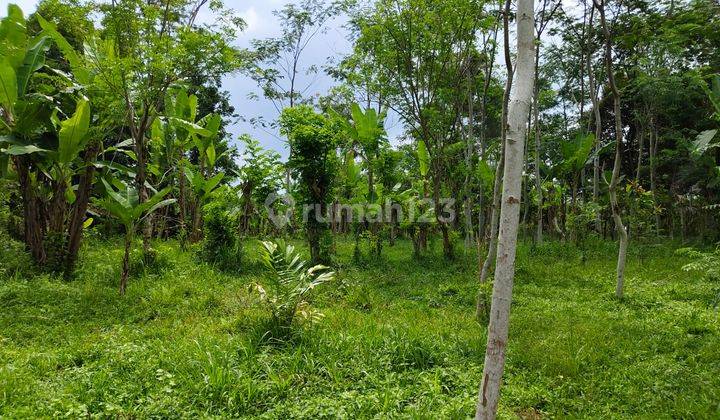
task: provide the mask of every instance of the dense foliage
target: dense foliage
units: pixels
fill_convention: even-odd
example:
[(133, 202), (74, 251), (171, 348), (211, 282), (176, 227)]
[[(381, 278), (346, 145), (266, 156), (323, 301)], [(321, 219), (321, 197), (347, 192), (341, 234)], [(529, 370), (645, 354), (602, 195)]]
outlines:
[[(720, 414), (717, 350), (720, 181), (720, 4), (714, 0), (402, 0), (289, 2), (274, 12), (278, 35), (236, 46), (247, 24), (223, 0), (42, 0), (29, 15), (10, 3), (0, 22), (0, 348), (0, 417), (61, 416), (163, 417), (187, 411), (192, 416), (340, 417), (405, 416), (467, 417), (479, 382), (489, 380), (481, 340), (488, 338), (487, 355), (495, 356), (494, 393), (507, 381), (499, 412), (507, 416), (631, 416), (712, 417)], [(307, 49), (330, 29), (343, 26), (350, 48), (323, 63), (306, 61)], [(287, 159), (247, 133), (231, 138), (239, 117), (284, 140)], [(277, 114), (257, 116), (231, 105), (235, 94), (271, 103)], [(222, 85), (228, 76), (247, 78), (259, 92), (227, 92)], [(484, 408), (487, 384), (482, 382), (477, 417), (494, 418), (497, 407)], [(333, 82), (324, 93), (310, 94), (316, 76)], [(109, 286), (119, 278), (120, 297), (110, 295)], [(511, 294), (516, 272), (520, 290)], [(189, 329), (174, 338), (178, 324)]]

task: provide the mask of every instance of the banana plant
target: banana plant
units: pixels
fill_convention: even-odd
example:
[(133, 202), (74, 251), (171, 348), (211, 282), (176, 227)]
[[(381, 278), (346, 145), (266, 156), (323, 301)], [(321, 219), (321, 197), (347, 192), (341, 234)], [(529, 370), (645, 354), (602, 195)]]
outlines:
[(45, 54), (50, 46), (50, 39), (43, 35), (30, 39), (27, 34), (26, 21), (22, 11), (16, 4), (9, 4), (7, 12), (7, 16), (0, 21), (0, 107), (2, 111), (0, 121), (0, 147), (4, 149), (4, 153), (0, 154), (0, 174), (7, 175), (10, 157), (44, 150), (39, 146), (31, 142), (31, 138), (41, 133), (43, 128), (49, 127), (51, 114), (54, 107), (53, 98), (37, 94), (28, 94), (27, 89), (31, 76), (45, 65)]
[(202, 234), (201, 230), (202, 218), (202, 208), (210, 199), (213, 193), (217, 188), (224, 177), (224, 173), (219, 173), (208, 179), (199, 171), (194, 171), (188, 163), (185, 167), (185, 175), (195, 196), (194, 211), (190, 237), (191, 241), (195, 242), (201, 239)]
[[(717, 129), (710, 129), (700, 133), (692, 145), (692, 154), (698, 157), (704, 154), (708, 150), (719, 146), (719, 143), (712, 143), (719, 130)], [(703, 82), (703, 86), (709, 99), (715, 110), (714, 118), (720, 123), (720, 75), (714, 75), (712, 82), (712, 88), (708, 88)]]
[(125, 228), (124, 253), (120, 282), (120, 294), (125, 295), (129, 273), (129, 258), (132, 241), (137, 227), (140, 222), (156, 210), (174, 203), (174, 199), (162, 199), (171, 191), (169, 187), (158, 192), (140, 204), (138, 188), (135, 187), (113, 179), (112, 184), (103, 178), (102, 182), (107, 195), (102, 199), (95, 199), (94, 204), (105, 211), (111, 216), (117, 219)]
[(199, 154), (199, 166), (201, 170), (206, 173), (211, 172), (215, 165), (218, 156), (216, 150), (215, 145), (217, 141), (222, 119), (220, 115), (216, 114), (208, 114), (199, 120), (197, 125), (203, 128), (203, 132), (199, 132), (190, 136)]
[[(60, 96), (63, 87), (67, 91), (78, 91), (76, 81), (87, 81), (83, 71), (78, 69), (74, 82), (69, 75), (56, 71), (47, 76), (55, 79), (52, 84), (43, 83), (43, 89), (30, 89), (33, 74), (45, 66), (45, 55), (53, 41), (64, 53), (73, 54), (73, 74), (80, 59), (63, 37), (56, 31), (43, 30), (37, 37), (29, 37), (27, 29), (27, 22), (18, 6), (10, 4), (7, 16), (0, 21), (0, 116), (0, 175), (8, 177), (11, 160), (23, 200), (23, 208), (25, 224), (25, 241), (35, 261), (42, 266), (48, 257), (44, 244), (46, 234), (45, 227), (39, 220), (48, 220), (50, 232), (63, 233), (67, 206), (74, 204), (76, 196), (74, 187), (70, 183), (76, 168), (72, 163), (86, 145), (90, 118), (90, 108), (88, 100), (83, 96), (69, 98), (77, 104), (73, 115), (63, 119), (64, 114), (57, 104), (62, 102), (46, 93), (51, 92)], [(79, 249), (79, 235), (73, 234), (82, 230), (85, 213), (83, 206), (77, 205), (70, 224), (68, 256), (77, 255), (73, 251)], [(38, 15), (41, 26), (54, 29)], [(47, 198), (48, 190), (53, 194)]]
[[(155, 154), (163, 161), (159, 163), (164, 172), (175, 170), (179, 192), (179, 216), (181, 231), (185, 230), (187, 202), (186, 180), (184, 167), (187, 163), (185, 155), (194, 144), (198, 144), (198, 154), (201, 165), (208, 165), (206, 156), (211, 155), (213, 166), (215, 157), (213, 141), (207, 142), (201, 139), (211, 138), (216, 135), (220, 125), (220, 119), (214, 120), (210, 127), (205, 127), (200, 124), (207, 121), (196, 121), (197, 113), (198, 99), (196, 95), (189, 95), (184, 88), (178, 88), (173, 95), (166, 96), (165, 107), (165, 117), (155, 122), (152, 128), (152, 144), (160, 153)], [(213, 149), (208, 152), (208, 148)]]
[(378, 115), (374, 109), (368, 108), (364, 113), (357, 103), (353, 103), (350, 107), (351, 119), (346, 119), (333, 110), (334, 115), (341, 125), (346, 136), (348, 136), (349, 146), (363, 159), (366, 164), (368, 175), (368, 200), (373, 202), (375, 194), (374, 183), (374, 171), (376, 163), (383, 146), (387, 145), (387, 135), (383, 126), (384, 114)]
[(579, 180), (582, 170), (590, 159), (595, 142), (595, 135), (592, 133), (580, 133), (571, 141), (562, 143), (561, 148), (563, 159), (555, 168), (560, 173), (569, 176), (571, 180), (573, 212), (576, 212), (577, 194)]

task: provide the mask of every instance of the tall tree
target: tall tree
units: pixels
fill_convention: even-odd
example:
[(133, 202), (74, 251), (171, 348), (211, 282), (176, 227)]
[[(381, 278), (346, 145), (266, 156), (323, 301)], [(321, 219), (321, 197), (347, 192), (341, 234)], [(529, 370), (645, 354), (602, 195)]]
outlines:
[(500, 393), (500, 387), (505, 361), (505, 352), (508, 337), (510, 308), (515, 270), (515, 261), (520, 209), (524, 147), (527, 131), (527, 123), (533, 94), (535, 49), (534, 40), (534, 0), (517, 0), (517, 73), (511, 94), (511, 98), (508, 110), (508, 123), (503, 186), (496, 268), (485, 359), (482, 379), (476, 410), (476, 419), (492, 419), (496, 417)]
[(611, 181), (609, 187), (609, 193), (611, 209), (619, 239), (619, 247), (617, 263), (617, 273), (616, 296), (622, 299), (624, 291), (624, 276), (629, 238), (627, 230), (622, 219), (617, 194), (622, 162), (623, 131), (621, 104), (621, 97), (616, 82), (614, 73), (612, 51), (612, 36), (607, 21), (605, 11), (605, 0), (593, 0), (600, 16), (600, 21), (605, 40), (605, 63), (608, 80), (613, 98), (613, 109), (615, 120), (615, 155)]
[[(139, 202), (143, 203), (148, 197), (148, 152), (147, 138), (154, 121), (162, 110), (166, 95), (171, 85), (189, 76), (226, 74), (237, 69), (240, 62), (239, 52), (229, 45), (236, 32), (244, 27), (242, 19), (234, 18), (229, 11), (221, 9), (217, 2), (209, 5), (216, 13), (227, 14), (226, 18), (213, 25), (196, 26), (196, 19), (200, 11), (208, 4), (208, 0), (190, 0), (151, 2), (139, 0), (116, 0), (108, 4), (101, 4), (104, 39), (112, 40), (116, 50), (114, 54), (105, 60), (94, 62), (101, 73), (114, 75), (116, 80), (111, 86), (114, 93), (124, 100), (127, 109), (126, 122), (132, 137), (137, 164), (135, 180), (139, 195)], [(143, 247), (146, 257), (150, 255), (150, 238), (153, 230), (152, 217), (146, 217), (143, 231)]]
[(482, 1), (453, 0), (440, 2), (425, 0), (380, 0), (369, 14), (360, 23), (360, 35), (355, 48), (364, 52), (368, 56), (376, 70), (383, 75), (382, 80), (387, 80), (387, 103), (405, 122), (411, 135), (416, 141), (423, 140), (431, 157), (430, 165), (432, 185), (432, 196), (435, 203), (435, 215), (443, 237), (443, 252), (448, 259), (453, 257), (453, 249), (450, 232), (451, 227), (443, 217), (443, 207), (440, 199), (448, 177), (448, 147), (460, 136), (458, 122), (462, 115), (465, 100), (463, 71), (475, 47), (475, 40), (478, 30), (484, 26), (492, 27), (493, 19), (482, 19)]
[(541, 151), (541, 132), (539, 120), (540, 110), (539, 108), (540, 104), (539, 100), (540, 92), (539, 74), (540, 54), (542, 35), (551, 20), (554, 13), (560, 6), (563, 2), (559, 1), (554, 3), (549, 0), (543, 0), (539, 16), (535, 23), (535, 30), (537, 49), (535, 59), (535, 76), (533, 102), (534, 147), (534, 173), (536, 194), (538, 198), (537, 205), (536, 234), (535, 239), (537, 243), (542, 243), (543, 239), (543, 203), (540, 149)]
[[(480, 283), (484, 283), (488, 277), (492, 263), (496, 255), (501, 193), (503, 178), (502, 176), (505, 158), (508, 110), (511, 86), (513, 81), (514, 73), (510, 50), (510, 36), (509, 25), (511, 1), (506, 0), (504, 8), (503, 19), (504, 56), (506, 69), (506, 80), (503, 98), (501, 122), (501, 152), (495, 172), (491, 213), (490, 241), (486, 258), (479, 273)], [(477, 314), (480, 319), (486, 310), (484, 296), (480, 295), (477, 301)]]

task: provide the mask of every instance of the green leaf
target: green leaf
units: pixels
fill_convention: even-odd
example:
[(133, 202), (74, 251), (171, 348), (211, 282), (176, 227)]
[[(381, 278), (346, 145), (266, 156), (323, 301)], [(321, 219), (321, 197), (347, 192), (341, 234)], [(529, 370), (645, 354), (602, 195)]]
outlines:
[(24, 95), (31, 76), (43, 66), (45, 62), (45, 54), (49, 48), (49, 38), (45, 36), (41, 36), (35, 40), (33, 46), (27, 50), (22, 66), (18, 70), (17, 74), (18, 96)]
[(197, 124), (187, 121), (183, 119), (173, 117), (169, 117), (168, 120), (192, 134), (197, 134), (206, 137), (213, 135), (208, 129), (204, 128)]
[(121, 173), (129, 177), (134, 178), (136, 174), (134, 170), (128, 167), (118, 163), (109, 161), (96, 161), (93, 165), (97, 168), (107, 168), (112, 170), (112, 171)]
[(191, 167), (187, 166), (183, 168), (186, 177), (191, 184), (195, 192), (201, 191), (203, 189), (204, 181), (201, 175), (193, 171)]
[[(105, 188), (107, 195), (118, 204), (123, 208), (130, 210), (132, 206), (128, 199), (122, 195), (115, 191), (115, 190), (103, 177), (101, 180)], [(115, 217), (120, 217), (117, 213)]]
[(215, 165), (216, 157), (216, 153), (215, 148), (213, 144), (210, 144), (208, 148), (206, 149), (206, 153), (209, 165), (211, 167)]
[(13, 156), (42, 152), (48, 152), (48, 150), (43, 149), (31, 144), (32, 145), (11, 145), (7, 148), (0, 151), (8, 155), (15, 155)]
[(188, 120), (193, 121), (195, 120), (197, 116), (198, 98), (196, 95), (190, 95), (188, 99), (187, 105), (188, 107)]
[(89, 129), (90, 115), (90, 108), (87, 100), (82, 100), (78, 102), (74, 115), (70, 118), (60, 123), (58, 159), (60, 163), (69, 163), (74, 159), (84, 146), (84, 140)]
[(83, 224), (83, 229), (86, 229), (91, 226), (94, 220), (91, 216), (90, 218), (86, 219)]
[(83, 60), (80, 55), (76, 52), (66, 39), (57, 31), (54, 24), (47, 21), (38, 14), (36, 14), (37, 19), (45, 34), (51, 37), (59, 49), (68, 61), (72, 70), (73, 75), (78, 82), (84, 85), (90, 84), (91, 80), (90, 73), (84, 64)]
[(72, 186), (68, 186), (70, 187), (65, 189), (65, 197), (68, 203), (72, 205), (76, 200), (76, 195), (74, 190)]
[(14, 70), (20, 67), (25, 56), (25, 50), (27, 46), (27, 36), (26, 21), (20, 8), (14, 4), (8, 4), (7, 16), (0, 21), (0, 55), (6, 58)]
[(8, 58), (3, 58), (0, 62), (0, 105), (5, 108), (8, 112), (12, 113), (14, 109), (14, 105), (17, 99), (18, 90), (16, 74), (13, 68), (7, 59)]
[(429, 163), (430, 157), (424, 141), (422, 140), (418, 140), (417, 149), (419, 167), (421, 176), (426, 177), (428, 173), (429, 169)]
[(159, 209), (167, 206), (176, 202), (176, 199), (167, 199), (153, 204), (145, 213), (146, 216), (151, 214), (155, 211)]
[(713, 147), (710, 143), (717, 134), (718, 130), (706, 130), (699, 134), (695, 140), (692, 145), (693, 150), (692, 151), (694, 155), (699, 156), (706, 152), (709, 149)]
[(222, 117), (218, 114), (210, 114), (204, 118), (200, 121), (205, 123), (204, 127), (209, 134), (204, 134), (198, 133), (208, 137), (213, 137), (217, 136), (219, 130), (222, 123)]
[(204, 187), (206, 194), (212, 192), (217, 186), (220, 183), (224, 176), (224, 173), (219, 173), (214, 176), (206, 181)]

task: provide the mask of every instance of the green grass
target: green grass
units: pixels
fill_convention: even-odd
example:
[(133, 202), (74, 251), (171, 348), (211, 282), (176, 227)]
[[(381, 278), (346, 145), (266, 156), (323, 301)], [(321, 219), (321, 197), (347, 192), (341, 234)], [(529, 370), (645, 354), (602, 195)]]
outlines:
[[(303, 326), (286, 342), (270, 344), (263, 337), (268, 316), (248, 286), (263, 279), (264, 272), (254, 260), (255, 246), (248, 243), (246, 269), (239, 275), (224, 273), (197, 261), (191, 252), (181, 252), (175, 242), (157, 243), (159, 262), (150, 270), (137, 266), (124, 299), (117, 292), (121, 254), (120, 241), (93, 239), (85, 246), (77, 279), (71, 282), (21, 269), (26, 261), (15, 247), (4, 245), (0, 274), (0, 418), (55, 417), (138, 417), (381, 418), (466, 418), (472, 416), (484, 358), (485, 330), (473, 318), (477, 263), (474, 254), (462, 255), (452, 264), (436, 256), (413, 262), (409, 242), (384, 248), (384, 257), (358, 266), (351, 265), (352, 243), (342, 242), (338, 245), (339, 280), (317, 292), (312, 304), (326, 315), (319, 324)], [(713, 305), (719, 285), (679, 269), (686, 261), (675, 255), (671, 244), (631, 246), (625, 301), (613, 298), (615, 244), (598, 242), (583, 252), (568, 245), (550, 244), (534, 249), (524, 245), (519, 255), (500, 417), (713, 418), (720, 416), (720, 321)]]

